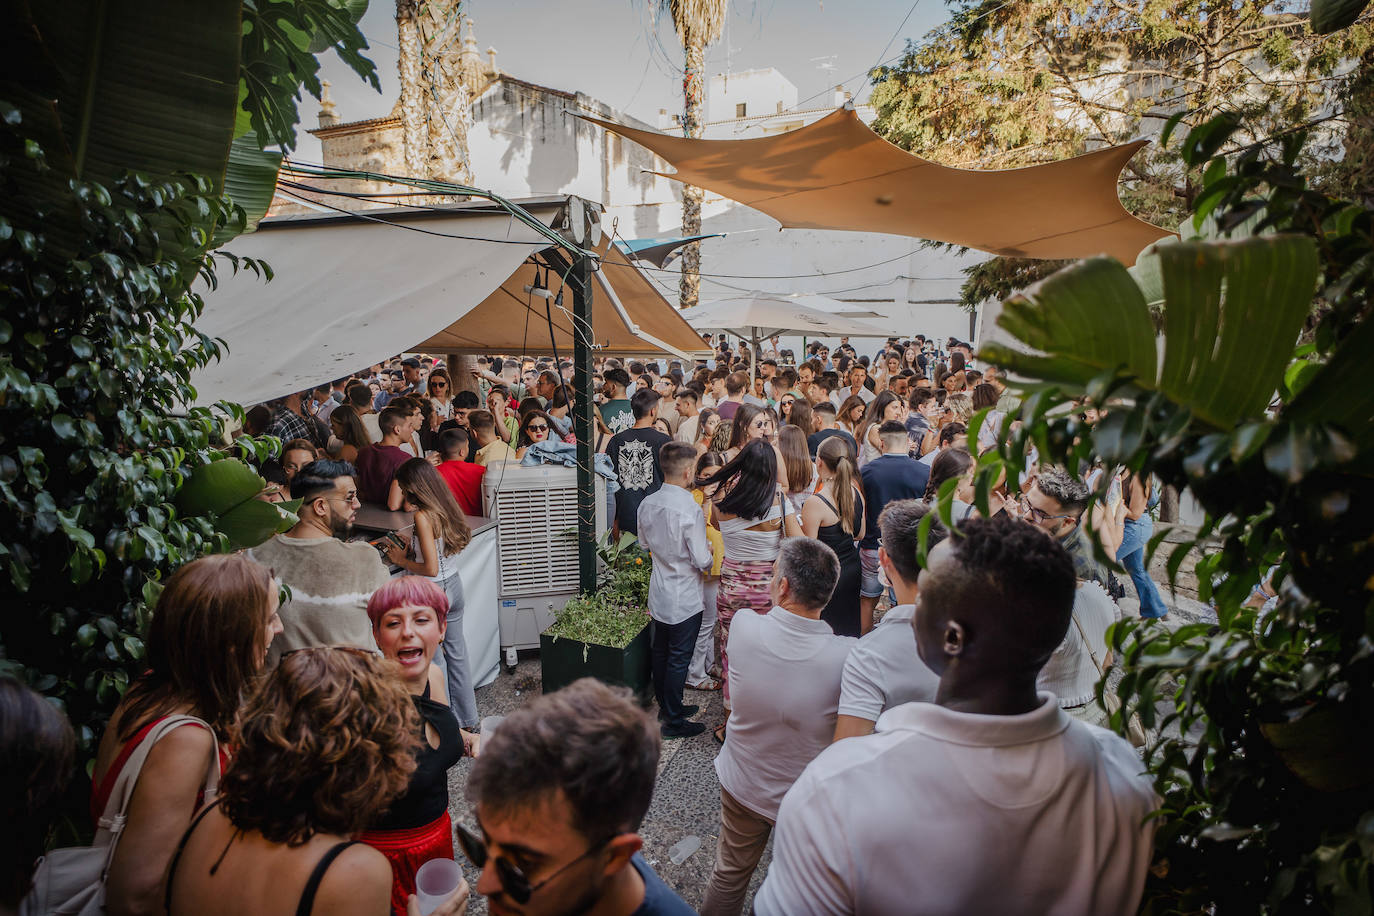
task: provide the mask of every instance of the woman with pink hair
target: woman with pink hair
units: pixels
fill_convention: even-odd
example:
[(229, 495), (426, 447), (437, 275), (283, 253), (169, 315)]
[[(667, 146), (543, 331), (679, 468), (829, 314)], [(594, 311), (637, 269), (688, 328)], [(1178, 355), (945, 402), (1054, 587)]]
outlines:
[(418, 576), (397, 576), (372, 594), (367, 606), (374, 637), (384, 656), (397, 663), (418, 712), (421, 735), (415, 770), (406, 793), (391, 804), (383, 818), (359, 838), (384, 854), (391, 863), (393, 874), (392, 904), (394, 912), (405, 914), (407, 896), (415, 892), (415, 874), (420, 865), (433, 858), (454, 858), (446, 772), (463, 756), (477, 756), (478, 738), (459, 727), (458, 721), (448, 703), (445, 673), (433, 660), (445, 632), (450, 601), (446, 593), (429, 578)]

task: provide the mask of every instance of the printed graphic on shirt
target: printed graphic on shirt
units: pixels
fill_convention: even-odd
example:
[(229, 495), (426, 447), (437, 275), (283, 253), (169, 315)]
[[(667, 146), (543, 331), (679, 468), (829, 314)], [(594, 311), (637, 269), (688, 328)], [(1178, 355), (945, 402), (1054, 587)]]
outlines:
[(623, 443), (619, 455), (618, 477), (622, 487), (629, 490), (644, 490), (652, 485), (654, 478), (653, 454), (648, 444), (642, 441), (631, 440)]
[(609, 428), (613, 434), (621, 432), (632, 427), (634, 423), (632, 414), (623, 412), (617, 414), (613, 414), (608, 423)]

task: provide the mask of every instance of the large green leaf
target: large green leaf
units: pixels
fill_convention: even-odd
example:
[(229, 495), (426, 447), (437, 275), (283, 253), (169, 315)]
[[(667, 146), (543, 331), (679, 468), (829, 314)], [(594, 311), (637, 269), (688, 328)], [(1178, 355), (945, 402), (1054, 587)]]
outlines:
[(252, 498), (241, 503), (215, 519), (215, 528), (227, 536), (233, 549), (249, 548), (262, 543), (274, 535), (290, 528), (297, 522), (297, 516), (280, 504)]
[(224, 194), (245, 211), (245, 223), (241, 226), (225, 227), (216, 237), (215, 244), (221, 244), (240, 232), (252, 232), (266, 213), (272, 200), (282, 159), (280, 152), (261, 149), (256, 132), (249, 131), (232, 141), (227, 168), (225, 173)]
[(58, 114), (75, 176), (109, 185), (127, 169), (161, 175), (191, 171), (221, 181), (233, 130), (232, 112), (237, 101), (241, 36), (240, 0), (71, 0), (67, 2), (34, 4), (25, 12), (58, 76), (53, 109)]
[(1191, 242), (1162, 247), (1159, 252), (1165, 292), (1166, 348), (1159, 389), (1177, 403), (1186, 404), (1200, 417), (1223, 429), (1263, 412), (1276, 391), (1311, 303), (1318, 274), (1318, 253), (1310, 237), (1272, 236), (1217, 243)]
[(177, 493), (176, 502), (178, 511), (185, 516), (222, 515), (241, 503), (254, 498), (266, 487), (266, 481), (244, 462), (234, 458), (224, 458), (195, 467)]
[(1118, 261), (1101, 256), (1076, 263), (1043, 280), (1006, 302), (997, 323), (1014, 337), (1042, 355), (1031, 355), (995, 345), (984, 348), (982, 355), (995, 364), (1032, 377), (1084, 386), (1105, 370), (1121, 368), (1150, 385), (1155, 378), (1157, 358), (1154, 343), (1154, 329), (1142, 291)]
[(997, 323), (1034, 352), (1028, 353), (993, 344), (983, 349), (985, 358), (1014, 372), (1083, 389), (1103, 371), (1125, 371), (1143, 389), (1158, 390), (1205, 421), (1225, 430), (1263, 411), (1278, 386), (1315, 290), (1318, 265), (1316, 248), (1310, 237), (1266, 236), (1226, 242), (1182, 242), (1158, 246), (1156, 253), (1164, 294), (1166, 328), (1163, 368), (1156, 373), (1156, 337), (1142, 292), (1125, 268), (1110, 258), (1091, 259), (1069, 266), (1007, 303)]

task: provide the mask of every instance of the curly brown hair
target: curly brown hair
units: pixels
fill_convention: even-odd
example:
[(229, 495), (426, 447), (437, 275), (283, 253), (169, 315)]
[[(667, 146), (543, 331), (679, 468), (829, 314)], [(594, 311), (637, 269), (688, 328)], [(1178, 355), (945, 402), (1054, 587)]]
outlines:
[(238, 750), (221, 783), (223, 811), (237, 829), (258, 831), (270, 842), (299, 846), (318, 833), (351, 836), (369, 827), (407, 787), (415, 766), (414, 753), (418, 746), (418, 715), (395, 663), (361, 650), (313, 648), (287, 653), (275, 671), (262, 681), (243, 707), (232, 733)]

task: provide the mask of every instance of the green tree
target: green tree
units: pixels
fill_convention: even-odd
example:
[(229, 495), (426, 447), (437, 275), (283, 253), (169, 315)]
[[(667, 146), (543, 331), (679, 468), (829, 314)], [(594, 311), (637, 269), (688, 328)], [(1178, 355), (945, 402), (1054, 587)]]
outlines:
[[(1023, 0), (956, 0), (951, 20), (909, 47), (897, 66), (875, 70), (872, 103), (879, 113), (873, 128), (896, 145), (944, 164), (968, 168), (1011, 168), (1073, 156), (1099, 147), (1157, 134), (1171, 116), (1188, 110), (1198, 124), (1225, 110), (1240, 119), (1229, 140), (1231, 150), (1315, 119), (1330, 121), (1312, 135), (1305, 154), (1312, 163), (1341, 149), (1342, 125), (1327, 110), (1343, 89), (1344, 67), (1370, 49), (1373, 17), (1367, 12), (1356, 26), (1326, 37), (1310, 33), (1303, 3), (1260, 0)], [(1192, 211), (1201, 175), (1181, 161), (1178, 150), (1154, 146), (1135, 156), (1124, 174), (1120, 190), (1125, 207), (1142, 218), (1171, 228)], [(1057, 262), (1029, 264), (997, 259), (974, 268), (961, 298), (970, 309), (991, 295), (1003, 296), (1063, 265)]]
[[(271, 273), (266, 265), (213, 251), (266, 211), (282, 151), (293, 147), (301, 89), (320, 95), (316, 54), (330, 47), (376, 84), (356, 22), (366, 4), (336, 0), (204, 0), (168, 3), (151, 0), (93, 0), (58, 4), (9, 4), (1, 21), (15, 47), (0, 85), (0, 276), (6, 303), (0, 323), (0, 563), (4, 567), (0, 671), (18, 676), (65, 706), (87, 755), (121, 692), (141, 668), (143, 624), (161, 579), (180, 563), (270, 532), (287, 518), (252, 507), (229, 520), (229, 502), (177, 501), (182, 482), (219, 456), (220, 415), (194, 404), (191, 371), (220, 355), (220, 344), (195, 330), (203, 290), (214, 285), (217, 268)], [(260, 451), (271, 443), (246, 442), (243, 447)], [(231, 502), (244, 499), (239, 478)]]

